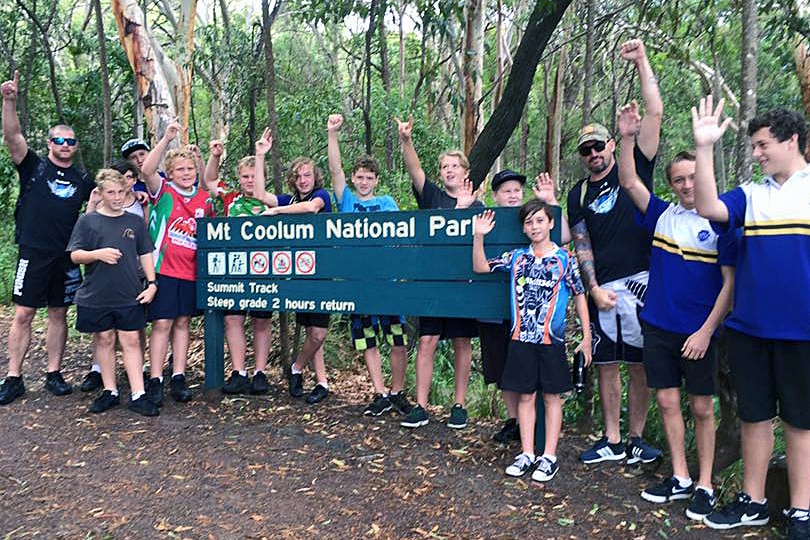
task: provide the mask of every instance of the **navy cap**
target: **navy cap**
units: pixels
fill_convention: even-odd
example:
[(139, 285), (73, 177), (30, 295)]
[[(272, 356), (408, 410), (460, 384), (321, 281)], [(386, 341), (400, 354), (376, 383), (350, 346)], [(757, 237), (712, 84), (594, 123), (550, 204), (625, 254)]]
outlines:
[(134, 152), (142, 149), (148, 151), (151, 149), (147, 142), (138, 138), (134, 138), (127, 141), (122, 145), (121, 150), (122, 157), (126, 159)]
[(506, 169), (497, 173), (493, 178), (492, 183), (491, 181), (492, 190), (495, 191), (504, 183), (508, 181), (518, 181), (521, 185), (525, 184), (526, 180), (526, 176), (513, 171), (508, 169)]

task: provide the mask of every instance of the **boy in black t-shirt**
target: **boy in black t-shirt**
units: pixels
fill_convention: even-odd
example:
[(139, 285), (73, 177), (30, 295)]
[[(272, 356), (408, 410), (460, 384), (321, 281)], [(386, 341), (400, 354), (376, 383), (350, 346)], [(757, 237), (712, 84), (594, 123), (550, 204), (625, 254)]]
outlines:
[[(122, 210), (129, 189), (123, 176), (115, 170), (103, 169), (96, 176), (102, 203), (97, 211), (80, 217), (74, 229), (67, 247), (72, 262), (85, 265), (85, 281), (76, 293), (77, 314), (76, 327), (79, 331), (93, 333), (96, 356), (101, 367), (104, 391), (91, 405), (90, 412), (101, 413), (118, 404), (119, 400), (115, 374), (115, 349), (116, 333), (120, 343), (131, 390), (130, 410), (146, 416), (159, 415), (158, 406), (146, 398), (142, 373), (144, 359), (138, 332), (146, 326), (145, 304), (150, 303), (157, 291), (152, 254), (153, 245), (143, 219)], [(147, 280), (146, 289), (141, 282), (141, 269)]]
[[(477, 336), (477, 323), (471, 319), (432, 317), (419, 317), (420, 333), (416, 362), (416, 394), (417, 404), (400, 424), (404, 427), (415, 428), (425, 425), (430, 421), (426, 410), (432, 376), (434, 356), (440, 338), (452, 339), (454, 350), (455, 394), (447, 426), (454, 429), (463, 429), (467, 423), (467, 413), (464, 406), (472, 358), (471, 338)], [(397, 120), (404, 161), (412, 182), (412, 186), (420, 209), (483, 207), (482, 203), (475, 198), (469, 178), (469, 163), (462, 151), (450, 150), (439, 156), (439, 167), (444, 191), (431, 181), (427, 180), (412, 142), (413, 117), (406, 122)]]

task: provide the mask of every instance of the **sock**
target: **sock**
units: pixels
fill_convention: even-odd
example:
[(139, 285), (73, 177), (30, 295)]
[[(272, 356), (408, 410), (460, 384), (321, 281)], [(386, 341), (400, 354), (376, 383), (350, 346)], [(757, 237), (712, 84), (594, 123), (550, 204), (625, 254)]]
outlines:
[(546, 454), (544, 453), (542, 457), (547, 459), (552, 463), (556, 463), (557, 459), (558, 458), (554, 455), (552, 455)]
[(134, 401), (145, 395), (145, 392), (143, 391), (139, 391), (141, 392), (135, 392), (131, 393), (131, 400)]
[(238, 373), (242, 376), (247, 376), (247, 371), (245, 370), (239, 370)]
[[(711, 496), (715, 495), (713, 489), (705, 486), (698, 485), (697, 484), (696, 489), (701, 489), (708, 493)], [(684, 486), (683, 486), (681, 487), (686, 487)]]
[(531, 460), (533, 463), (536, 459), (536, 455), (532, 453), (529, 453), (523, 452), (524, 455), (528, 456)]
[(672, 476), (678, 481), (679, 485), (679, 487), (684, 488), (688, 487), (689, 486), (693, 483), (690, 477), (683, 477), (675, 475)]
[(255, 369), (254, 372), (254, 376), (260, 373), (264, 373), (264, 370), (262, 369)]
[(114, 389), (110, 391), (112, 396), (117, 397), (118, 397), (119, 394), (117, 389)]
[(157, 377), (158, 378), (160, 383), (163, 384), (164, 380), (164, 378), (161, 374), (161, 376)]
[(294, 374), (301, 374), (302, 372), (302, 370), (298, 369), (294, 363), (291, 366), (291, 373)]
[(180, 372), (178, 373), (173, 373), (172, 375), (172, 379), (173, 379), (178, 376), (185, 376), (185, 374), (184, 372)]
[(328, 390), (329, 388), (329, 386), (327, 382), (319, 382), (316, 384), (324, 387), (324, 388)]
[(91, 367), (91, 372), (101, 373), (101, 369), (99, 364), (97, 363), (93, 363)]

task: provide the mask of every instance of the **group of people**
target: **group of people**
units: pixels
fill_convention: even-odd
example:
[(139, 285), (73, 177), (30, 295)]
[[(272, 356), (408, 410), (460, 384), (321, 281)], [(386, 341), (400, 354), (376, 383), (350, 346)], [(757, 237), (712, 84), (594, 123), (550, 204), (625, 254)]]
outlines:
[[(351, 315), (351, 342), (363, 354), (375, 394), (363, 414), (375, 417), (393, 409), (403, 416), (400, 425), (414, 429), (429, 424), (428, 403), (435, 352), (440, 339), (452, 339), (456, 390), (446, 426), (460, 430), (468, 425), (465, 399), (471, 367), (472, 337), (480, 337), (484, 379), (499, 386), (509, 418), (494, 438), (501, 442), (520, 441), (521, 451), (504, 472), (546, 483), (557, 474), (563, 395), (572, 389), (565, 343), (567, 305), (572, 296), (583, 335), (575, 350), (597, 366), (605, 435), (579, 457), (582, 462), (653, 462), (663, 454), (643, 440), (650, 388), (654, 389), (669, 447), (672, 476), (640, 493), (652, 504), (688, 499), (687, 516), (718, 530), (769, 523), (765, 480), (774, 442), (773, 419), (780, 416), (786, 437), (791, 508), (786, 511), (789, 538), (810, 538), (810, 413), (801, 396), (810, 394), (810, 171), (805, 157), (807, 129), (801, 114), (778, 108), (756, 117), (748, 126), (754, 156), (766, 176), (761, 184), (740, 178), (742, 185), (718, 197), (713, 170), (713, 148), (730, 123), (708, 95), (692, 111), (695, 147), (678, 152), (664, 170), (676, 203), (663, 200), (653, 191), (653, 172), (659, 147), (664, 107), (653, 70), (639, 39), (622, 44), (620, 56), (636, 66), (644, 110), (634, 101), (618, 110), (616, 136), (600, 124), (587, 124), (580, 131), (576, 149), (588, 174), (567, 193), (567, 216), (560, 219), (562, 247), (550, 240), (557, 202), (554, 180), (544, 173), (536, 177), (530, 200), (524, 204), (525, 175), (506, 169), (492, 177), (494, 205), (517, 207), (528, 246), (500, 254), (486, 254), (485, 237), (498, 225), (469, 180), (469, 164), (463, 152), (451, 150), (438, 157), (440, 184), (427, 179), (412, 141), (413, 119), (397, 122), (404, 162), (419, 208), (483, 208), (474, 221), (471, 268), (476, 272), (508, 272), (512, 319), (500, 322), (420, 316), (416, 361), (415, 406), (404, 396), (407, 338), (402, 315)], [(131, 392), (129, 408), (143, 415), (157, 415), (163, 399), (163, 369), (170, 344), (173, 358), (170, 396), (180, 403), (192, 399), (185, 377), (190, 319), (195, 315), (196, 219), (208, 215), (240, 216), (332, 212), (333, 200), (313, 159), (293, 160), (286, 177), (290, 195), (266, 192), (263, 160), (273, 144), (269, 129), (256, 141), (254, 154), (237, 163), (238, 188), (231, 190), (220, 176), (224, 144), (212, 140), (207, 165), (193, 148), (168, 148), (183, 128), (173, 123), (153, 148), (136, 138), (122, 146), (124, 162), (98, 172), (95, 182), (72, 165), (78, 142), (72, 128), (60, 124), (49, 131), (47, 159), (29, 149), (16, 116), (17, 75), (2, 85), (4, 138), (21, 180), (16, 217), (19, 258), (14, 283), (15, 313), (8, 339), (9, 369), (0, 391), (0, 404), (8, 404), (25, 392), (20, 369), (31, 340), (31, 323), (37, 308), (48, 307), (46, 390), (61, 396), (72, 391), (58, 370), (66, 339), (66, 307), (77, 304), (77, 330), (94, 334), (93, 366), (81, 390), (104, 389), (89, 410), (100, 413), (119, 403), (115, 374), (115, 342), (120, 343)], [(717, 391), (717, 341), (724, 325), (742, 429), (743, 490), (731, 503), (719, 508), (712, 482), (715, 429), (713, 396)], [(226, 312), (225, 331), (233, 370), (222, 390), (227, 394), (266, 393), (271, 312)], [(340, 114), (327, 119), (328, 161), (335, 205), (340, 212), (397, 211), (397, 203), (389, 196), (376, 194), (380, 171), (374, 158), (362, 156), (353, 163), (350, 189), (339, 153)], [(291, 397), (304, 397), (304, 371), (311, 363), (316, 383), (304, 399), (314, 405), (330, 395), (323, 348), (330, 314), (297, 313), (296, 320), (307, 332), (303, 346), (286, 374)], [(687, 465), (680, 387), (684, 386), (694, 421), (699, 470), (694, 481)], [(533, 444), (537, 391), (545, 404), (546, 443), (539, 456)], [(629, 370), (627, 438), (621, 436), (621, 361)], [(253, 320), (254, 372), (247, 374), (245, 318)], [(384, 339), (390, 344), (391, 384), (386, 385), (379, 348)], [(144, 327), (151, 321), (149, 375), (143, 375)]]

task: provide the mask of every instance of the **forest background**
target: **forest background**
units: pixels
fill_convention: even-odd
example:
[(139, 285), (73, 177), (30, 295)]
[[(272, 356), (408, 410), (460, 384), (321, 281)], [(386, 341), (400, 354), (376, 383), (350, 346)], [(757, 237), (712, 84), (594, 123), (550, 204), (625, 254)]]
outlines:
[[(184, 136), (207, 152), (209, 139), (226, 141), (225, 180), (236, 182), (235, 163), (253, 150), (253, 143), (266, 125), (273, 129), (274, 142), (268, 176), (279, 192), (286, 164), (299, 155), (310, 155), (326, 171), (326, 118), (331, 113), (341, 112), (347, 120), (340, 138), (345, 167), (360, 153), (373, 154), (383, 166), (378, 192), (391, 194), (404, 210), (416, 208), (401, 156), (393, 117), (415, 116), (414, 142), (429, 178), (438, 177), (437, 156), (447, 148), (462, 148), (470, 155), (476, 184), (491, 172), (507, 167), (532, 176), (548, 170), (557, 181), (562, 196), (584, 174), (575, 149), (578, 129), (589, 120), (614, 128), (615, 110), (630, 99), (640, 99), (635, 68), (618, 56), (620, 43), (635, 37), (644, 40), (666, 106), (658, 164), (692, 145), (689, 109), (706, 93), (724, 95), (733, 124), (717, 151), (718, 182), (724, 190), (751, 176), (762, 176), (752, 162), (745, 127), (757, 111), (781, 105), (810, 114), (810, 6), (807, 0), (774, 1), (732, 0), (549, 1), (545, 0), (363, 0), (110, 0), (9, 0), (0, 5), (0, 76), (4, 81), (20, 70), (18, 109), (24, 135), (33, 149), (44, 153), (48, 127), (60, 122), (73, 125), (80, 141), (79, 165), (92, 172), (120, 157), (119, 146), (132, 136), (154, 140), (176, 116), (189, 128)], [(15, 256), (13, 212), (19, 183), (4, 145), (0, 149), (0, 302), (9, 303)], [(733, 393), (726, 386), (719, 403), (722, 420), (717, 444), (729, 450), (717, 465), (727, 465), (736, 459)], [(474, 377), (471, 391), (474, 415), (498, 413), (496, 394)], [(433, 402), (449, 399), (452, 361), (446, 356), (437, 374)], [(589, 398), (567, 405), (567, 414), (588, 423), (597, 405)], [(656, 191), (667, 199), (671, 196), (660, 166), (656, 170)], [(663, 433), (653, 420), (653, 438), (662, 441)]]

